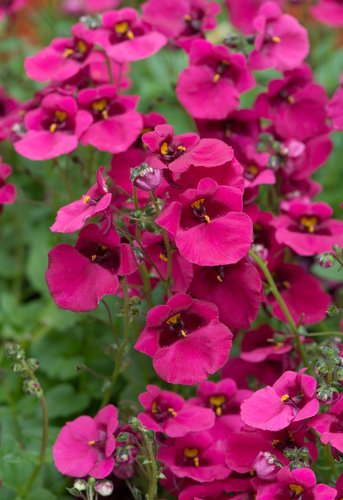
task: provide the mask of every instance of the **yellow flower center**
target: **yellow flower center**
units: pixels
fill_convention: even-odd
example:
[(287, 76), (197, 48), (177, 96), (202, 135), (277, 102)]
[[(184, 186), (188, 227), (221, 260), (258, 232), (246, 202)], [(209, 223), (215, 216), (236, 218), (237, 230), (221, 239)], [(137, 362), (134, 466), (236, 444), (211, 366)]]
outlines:
[(285, 402), (291, 397), (287, 394), (283, 394), (285, 395), (282, 395), (280, 399), (281, 399), (282, 402)]
[(167, 142), (163, 142), (160, 148), (160, 151), (162, 155), (166, 155), (168, 153), (169, 147), (168, 143)]
[(281, 42), (281, 41), (280, 37), (276, 36), (273, 36), (272, 38), (272, 42), (277, 44)]
[(68, 48), (64, 50), (63, 54), (63, 58), (67, 58), (73, 54), (74, 52), (74, 50), (70, 48)]
[(129, 29), (129, 25), (127, 21), (123, 21), (118, 23), (114, 25), (114, 31), (119, 35), (127, 35), (125, 36), (129, 39), (133, 39), (134, 37), (134, 33), (130, 30)]
[(199, 450), (194, 448), (185, 448), (184, 451), (184, 456), (189, 459), (193, 461), (194, 465), (198, 468), (200, 464), (198, 454)]
[(311, 232), (311, 234), (315, 232), (316, 226), (318, 222), (318, 220), (316, 217), (312, 216), (308, 217), (309, 216), (302, 216), (300, 220), (300, 224), (305, 228), (307, 229), (310, 234)]
[(301, 494), (304, 490), (305, 489), (301, 486), (296, 484), (291, 484), (290, 483), (289, 488), (292, 492), (293, 493), (297, 495), (297, 496), (301, 495)]
[(209, 399), (211, 406), (215, 408), (215, 412), (218, 417), (222, 415), (222, 407), (225, 403), (226, 401), (226, 397), (223, 395), (214, 395), (216, 396), (211, 396)]
[(76, 45), (78, 52), (83, 54), (87, 52), (87, 45), (83, 40), (79, 40), (76, 44)]

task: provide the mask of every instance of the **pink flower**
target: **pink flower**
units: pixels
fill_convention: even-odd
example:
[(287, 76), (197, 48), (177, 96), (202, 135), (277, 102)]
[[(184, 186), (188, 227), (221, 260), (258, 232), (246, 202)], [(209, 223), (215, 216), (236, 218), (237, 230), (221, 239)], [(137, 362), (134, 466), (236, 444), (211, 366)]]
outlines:
[(251, 363), (258, 363), (262, 361), (273, 359), (280, 359), (285, 358), (288, 353), (292, 350), (290, 339), (286, 339), (283, 334), (273, 331), (269, 325), (263, 324), (256, 329), (250, 330), (245, 333), (241, 346), (240, 358)]
[(223, 45), (213, 45), (209, 42), (204, 40), (196, 40), (191, 44), (189, 66), (181, 72), (178, 80), (176, 92), (181, 103), (192, 117), (199, 119), (214, 119), (218, 120), (226, 118), (229, 113), (238, 108), (240, 94), (254, 87), (255, 83), (254, 77), (247, 67), (246, 59), (242, 54), (232, 53)]
[(307, 56), (310, 48), (306, 29), (302, 27), (294, 17), (283, 13), (281, 9), (273, 2), (267, 2), (262, 5), (254, 22), (255, 34), (255, 48), (250, 55), (250, 63), (253, 69), (258, 70), (269, 68), (273, 68), (279, 71), (291, 70), (299, 67)]
[(49, 290), (58, 307), (78, 312), (94, 310), (103, 296), (107, 294), (115, 294), (119, 286), (118, 275), (129, 275), (137, 269), (137, 264), (130, 246), (125, 243), (121, 243), (119, 235), (112, 228), (105, 236), (96, 225), (90, 224), (81, 231), (75, 247), (64, 244), (57, 245), (49, 253), (49, 262), (46, 274), (46, 279)]
[(71, 233), (80, 230), (85, 224), (87, 220), (97, 215), (105, 212), (108, 208), (112, 199), (112, 194), (108, 192), (108, 188), (106, 184), (106, 180), (102, 176), (105, 167), (100, 167), (96, 173), (97, 183), (93, 185), (81, 199), (63, 207), (58, 211), (55, 223), (50, 228), (52, 232)]
[(267, 118), (271, 120), (278, 134), (285, 139), (296, 139), (299, 141), (303, 141), (320, 134), (327, 133), (329, 129), (326, 124), (326, 107), (328, 99), (322, 86), (312, 82), (312, 75), (311, 70), (307, 65), (302, 67), (285, 73), (284, 78), (271, 81), (268, 87), (268, 92), (260, 94), (257, 98), (255, 105), (255, 111), (263, 118)]
[(221, 481), (212, 481), (206, 484), (195, 484), (185, 487), (181, 492), (179, 496), (179, 500), (201, 500), (205, 498), (209, 500), (226, 500), (228, 497), (233, 499), (242, 500), (246, 500), (254, 493), (250, 483), (250, 479), (242, 478), (231, 478)]
[(320, 435), (320, 441), (325, 445), (329, 444), (341, 453), (343, 453), (343, 396), (341, 394), (336, 402), (330, 406), (330, 409), (328, 413), (323, 413), (314, 417), (309, 423), (308, 425)]
[(231, 432), (227, 436), (226, 464), (232, 470), (241, 474), (245, 474), (253, 470), (259, 478), (271, 481), (275, 480), (278, 470), (281, 465), (280, 460), (286, 462), (281, 451), (274, 447), (272, 443), (272, 438), (268, 439), (260, 434), (251, 432)]
[(210, 428), (214, 425), (215, 417), (211, 410), (187, 403), (180, 395), (169, 391), (162, 391), (159, 387), (152, 385), (147, 385), (147, 392), (140, 394), (139, 401), (146, 411), (139, 414), (139, 418), (144, 426), (157, 432), (161, 432), (170, 437), (181, 437), (192, 431), (203, 431)]
[[(8, 1), (2, 3), (0, 7), (0, 20), (1, 20), (6, 16), (10, 16), (15, 14), (16, 12), (24, 7), (26, 3), (26, 0), (6, 0)], [(8, 22), (12, 22), (12, 19), (11, 21)]]
[(11, 127), (17, 120), (20, 109), (20, 105), (12, 96), (8, 95), (2, 87), (0, 87), (0, 141), (7, 139), (10, 135)]
[[(341, 77), (341, 85), (336, 91), (328, 105), (328, 115), (331, 120), (333, 129), (336, 130), (343, 130), (343, 115), (342, 111), (343, 107), (343, 77)], [(342, 9), (343, 11), (343, 6)]]
[(82, 116), (87, 120), (90, 125), (84, 132), (80, 139), (81, 143), (85, 145), (91, 145), (102, 151), (107, 151), (113, 153), (119, 153), (126, 150), (138, 137), (142, 128), (142, 119), (140, 114), (135, 110), (138, 99), (136, 96), (126, 96), (118, 95), (116, 87), (111, 85), (102, 85), (95, 88), (83, 89), (79, 94), (78, 99), (79, 106), (83, 109)]
[(94, 418), (87, 416), (82, 416), (66, 424), (61, 430), (53, 447), (53, 457), (56, 468), (63, 474), (79, 478), (89, 475), (101, 480), (112, 472), (114, 465), (113, 453), (116, 447), (116, 443), (113, 434), (118, 425), (117, 409), (112, 405), (108, 405), (100, 410)]
[(244, 423), (254, 428), (272, 431), (277, 431), (288, 427), (291, 422), (298, 422), (314, 416), (318, 413), (319, 408), (319, 404), (316, 398), (316, 379), (303, 373), (304, 369), (297, 372), (287, 371), (274, 383), (272, 387), (268, 386), (255, 392), (252, 396), (243, 402), (241, 408), (241, 416)]
[(63, 82), (74, 76), (91, 63), (104, 61), (104, 56), (98, 51), (93, 51), (93, 45), (87, 41), (87, 36), (88, 30), (81, 22), (72, 27), (73, 38), (57, 38), (53, 40), (49, 47), (43, 49), (33, 56), (25, 58), (25, 69), (29, 77), (33, 80), (41, 82), (52, 80), (52, 81)]
[(269, 164), (270, 155), (267, 153), (261, 153), (257, 152), (255, 146), (250, 144), (245, 146), (245, 157), (242, 163), (244, 167), (244, 171), (243, 175), (245, 180), (245, 188), (250, 189), (255, 188), (261, 185), (271, 185), (276, 183), (276, 178), (274, 173)]
[(120, 2), (120, 0), (64, 0), (62, 4), (63, 11), (67, 14), (75, 16), (80, 16), (85, 13), (92, 14), (97, 14), (97, 13), (116, 8)]
[(285, 244), (298, 254), (305, 256), (310, 256), (331, 250), (334, 244), (343, 244), (343, 222), (335, 219), (331, 219), (333, 212), (332, 208), (324, 202), (316, 202), (312, 203), (305, 199), (303, 200), (295, 200), (288, 203), (284, 203), (282, 207), (286, 213), (277, 217), (271, 224), (277, 229), (275, 235), (278, 242)]
[(178, 383), (186, 385), (191, 385), (202, 381), (222, 367), (227, 359), (231, 346), (232, 335), (229, 329), (218, 320), (218, 311), (215, 305), (208, 302), (193, 299), (189, 296), (184, 294), (174, 294), (165, 305), (156, 306), (150, 310), (147, 316), (147, 324), (135, 345), (135, 349), (153, 358), (153, 366), (160, 378), (170, 383)]
[(174, 130), (172, 126), (166, 124), (164, 125), (157, 125), (154, 130), (143, 135), (142, 140), (151, 152), (147, 158), (147, 163), (156, 168), (164, 168), (167, 166), (172, 172), (181, 173), (187, 171), (191, 166), (208, 167), (216, 167), (224, 164), (232, 160), (234, 156), (233, 150), (223, 142), (216, 139), (201, 139), (196, 133), (189, 133), (174, 136)]
[(183, 437), (173, 439), (168, 441), (158, 452), (158, 459), (166, 466), (170, 469), (173, 474), (179, 478), (189, 478), (201, 483), (226, 478), (229, 472), (224, 459), (224, 451), (220, 442), (215, 443), (211, 435), (206, 432), (192, 432)]
[(339, 27), (343, 26), (343, 6), (341, 0), (319, 0), (319, 2), (311, 7), (311, 14), (319, 21), (324, 24), (334, 27)]
[[(249, 262), (243, 260), (235, 264), (226, 266), (206, 267), (200, 267), (196, 269), (192, 283), (190, 287), (190, 293), (197, 298), (211, 301), (218, 307), (220, 320), (230, 328), (236, 329), (247, 328), (257, 316), (261, 300), (261, 290), (262, 286), (259, 274), (255, 267)], [(233, 310), (236, 314), (231, 314)]]
[[(229, 19), (232, 24), (241, 31), (246, 34), (252, 34), (254, 31), (254, 21), (258, 14), (259, 9), (261, 5), (265, 4), (268, 0), (244, 0), (244, 3), (236, 0), (225, 0), (226, 6), (229, 12)], [(281, 7), (285, 0), (274, 0), (274, 3)]]
[(274, 500), (275, 498), (290, 499), (297, 497), (310, 498), (314, 500), (334, 500), (337, 493), (335, 489), (324, 484), (316, 484), (316, 477), (313, 471), (308, 468), (301, 468), (292, 470), (288, 467), (284, 467), (277, 473), (277, 481), (273, 483), (262, 481), (258, 479), (253, 479), (252, 481), (257, 491), (256, 500)]
[(176, 245), (182, 256), (190, 262), (203, 266), (216, 266), (236, 263), (248, 252), (252, 239), (252, 224), (250, 218), (245, 214), (241, 212), (242, 206), (242, 196), (240, 190), (227, 186), (219, 186), (213, 179), (205, 178), (199, 182), (197, 189), (189, 189), (179, 196), (178, 200), (170, 203), (156, 220), (157, 224), (168, 230), (175, 238)]
[[(320, 322), (326, 317), (326, 312), (331, 302), (331, 297), (323, 289), (320, 282), (316, 277), (309, 274), (305, 269), (298, 265), (285, 263), (274, 269), (274, 277), (281, 295), (285, 302), (293, 318), (296, 323), (308, 324)], [(270, 294), (266, 297), (266, 301), (271, 305), (273, 314), (284, 322), (286, 319), (279, 305), (273, 296)]]
[(6, 183), (6, 178), (12, 173), (12, 169), (10, 165), (3, 163), (1, 156), (0, 159), (0, 212), (2, 208), (2, 205), (6, 204), (10, 204), (14, 202), (16, 197), (16, 189), (14, 185)]
[(51, 93), (44, 97), (41, 102), (40, 106), (27, 112), (24, 119), (24, 123), (27, 131), (21, 139), (14, 143), (15, 150), (21, 155), (32, 160), (45, 160), (57, 157), (61, 155), (69, 153), (76, 149), (78, 142), (78, 137), (88, 128), (91, 123), (91, 118), (78, 110), (76, 102), (73, 97), (61, 95), (57, 93)]
[(220, 11), (220, 6), (215, 2), (211, 2), (204, 0), (179, 0), (175, 1), (167, 0), (149, 0), (142, 4), (142, 8), (143, 14), (142, 19), (169, 38), (175, 38), (179, 41), (192, 40), (197, 37), (202, 37), (205, 31), (212, 30), (217, 26), (216, 16)]
[(108, 11), (103, 14), (101, 26), (92, 33), (90, 29), (89, 35), (90, 39), (104, 48), (109, 57), (120, 63), (140, 60), (151, 56), (160, 50), (167, 42), (165, 36), (151, 29), (148, 25), (138, 18), (137, 10), (130, 8), (124, 8), (114, 11)]
[[(163, 277), (167, 278), (168, 268), (168, 262), (167, 253), (162, 235), (156, 235), (147, 232), (143, 234), (142, 242), (147, 254), (160, 272)], [(185, 260), (180, 254), (177, 249), (172, 248), (172, 277), (173, 281), (172, 288), (172, 292), (187, 292), (193, 277), (193, 265)], [(145, 263), (149, 268), (149, 261)]]
[(190, 399), (190, 403), (212, 409), (216, 416), (215, 426), (213, 429), (213, 435), (217, 438), (227, 439), (228, 432), (240, 430), (243, 424), (240, 417), (240, 409), (241, 403), (251, 395), (252, 391), (244, 389), (238, 389), (234, 379), (226, 378), (218, 382), (206, 381), (200, 384), (197, 390), (198, 397)]
[(233, 378), (239, 388), (249, 388), (251, 384), (251, 379), (263, 385), (268, 384), (272, 384), (285, 372), (285, 365), (284, 361), (268, 359), (268, 360), (257, 363), (248, 362), (238, 357), (233, 357), (227, 362), (222, 371), (222, 376)]

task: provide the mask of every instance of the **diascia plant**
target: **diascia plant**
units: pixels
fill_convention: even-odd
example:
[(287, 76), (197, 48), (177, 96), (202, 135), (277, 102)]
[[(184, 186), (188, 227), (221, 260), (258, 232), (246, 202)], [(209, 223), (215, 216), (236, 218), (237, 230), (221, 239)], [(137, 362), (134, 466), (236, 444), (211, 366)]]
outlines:
[[(2, 90), (0, 105), (1, 136), (6, 163), (0, 162), (0, 210), (5, 212), (25, 200), (25, 189), (43, 192), (21, 231), (29, 241), (36, 239), (35, 224), (43, 214), (49, 249), (44, 288), (21, 296), (22, 303), (39, 304), (27, 314), (40, 314), (40, 295), (49, 290), (49, 312), (37, 333), (20, 338), (5, 328), (7, 358), (12, 359), (12, 369), (24, 378), (24, 391), (39, 398), (42, 413), (33, 419), (43, 424), (40, 452), (30, 445), (35, 465), (21, 476), (14, 472), (18, 486), (13, 486), (4, 465), (2, 475), (4, 498), (111, 498), (203, 500), (254, 499), (340, 500), (343, 496), (343, 354), (339, 272), (343, 264), (343, 223), (325, 190), (331, 153), (342, 139), (343, 90), (338, 81), (327, 90), (315, 78), (321, 44), (336, 38), (334, 29), (343, 25), (343, 6), (340, 0), (246, 0), (149, 0), (133, 6), (133, 2), (69, 0), (54, 15), (65, 16), (66, 24), (23, 60), (30, 95), (25, 102), (11, 97), (11, 85)], [(23, 1), (9, 1), (0, 8), (10, 31)], [(75, 375), (64, 363), (72, 352), (82, 378), (69, 384)], [(61, 351), (59, 336), (51, 335), (50, 314), (62, 323), (53, 327), (67, 341)], [(35, 246), (31, 258), (42, 271), (45, 254)], [(15, 415), (26, 407), (17, 406), (18, 392), (7, 399)], [(19, 272), (16, 286), (26, 291), (27, 284)], [(13, 168), (20, 187), (18, 196), (10, 175)], [(27, 451), (19, 426), (16, 432), (19, 444)], [(104, 329), (114, 334), (110, 342), (102, 337)], [(337, 164), (342, 179), (341, 157), (333, 155)], [(53, 465), (48, 466), (51, 449)]]

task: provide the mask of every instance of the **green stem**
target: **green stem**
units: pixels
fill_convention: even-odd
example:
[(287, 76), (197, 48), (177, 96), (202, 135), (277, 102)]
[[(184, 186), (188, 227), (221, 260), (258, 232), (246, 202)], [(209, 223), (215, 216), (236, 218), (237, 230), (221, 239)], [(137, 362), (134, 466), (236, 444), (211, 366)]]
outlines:
[(152, 444), (147, 434), (143, 431), (142, 435), (144, 443), (144, 447), (146, 451), (148, 460), (151, 462), (149, 463), (150, 469), (150, 474), (147, 494), (146, 497), (147, 500), (154, 500), (157, 498), (158, 476), (158, 469), (155, 454), (153, 449)]
[(108, 305), (104, 299), (101, 299), (101, 301), (105, 308), (108, 316), (109, 324), (111, 331), (113, 334), (114, 340), (116, 345), (118, 346), (118, 342), (117, 333), (114, 327), (113, 320), (112, 316), (111, 311)]
[[(161, 233), (163, 237), (164, 244), (167, 254), (167, 274), (164, 280), (167, 290), (167, 294), (169, 297), (172, 293), (171, 289), (172, 271), (172, 248), (168, 236), (166, 229), (161, 229)], [(149, 192), (157, 214), (157, 216), (160, 215), (160, 208), (158, 204), (155, 196), (153, 192)]]
[(311, 333), (311, 332), (306, 334), (307, 337), (311, 337), (330, 336), (343, 336), (343, 332), (341, 331), (325, 331), (323, 332), (315, 332)]
[(339, 476), (339, 473), (336, 466), (335, 461), (332, 454), (331, 450), (331, 446), (329, 444), (325, 446), (325, 451), (330, 465), (335, 481), (334, 481), (335, 483)]
[(111, 381), (109, 386), (105, 392), (102, 399), (101, 403), (100, 408), (102, 408), (108, 404), (111, 398), (114, 386), (119, 375), (120, 375), (124, 353), (129, 341), (130, 323), (130, 307), (128, 291), (127, 279), (125, 276), (123, 279), (122, 286), (124, 298), (124, 308), (123, 312), (124, 326), (124, 340), (122, 344), (118, 347), (115, 359), (115, 363), (113, 371), (111, 377)]
[(271, 292), (278, 303), (290, 327), (292, 333), (294, 337), (296, 345), (304, 365), (310, 369), (309, 362), (305, 351), (302, 342), (301, 335), (295, 322), (288, 308), (277, 287), (272, 275), (269, 270), (264, 260), (256, 253), (252, 250), (249, 250), (249, 255), (262, 271), (269, 285)]
[[(49, 424), (47, 407), (45, 398), (42, 393), (39, 398), (40, 400), (42, 415), (42, 430), (41, 445), (39, 457), (39, 461), (33, 470), (26, 484), (22, 489), (20, 493), (20, 498), (25, 498), (30, 491), (40, 471), (43, 464), (44, 464), (47, 447), (48, 439), (48, 430)], [(33, 374), (33, 378), (35, 378)]]

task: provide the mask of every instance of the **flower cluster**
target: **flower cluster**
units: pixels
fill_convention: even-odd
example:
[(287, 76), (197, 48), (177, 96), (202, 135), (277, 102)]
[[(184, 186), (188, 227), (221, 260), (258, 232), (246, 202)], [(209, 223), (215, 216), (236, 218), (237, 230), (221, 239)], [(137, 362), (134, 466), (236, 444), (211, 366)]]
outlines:
[[(33, 161), (55, 159), (83, 147), (105, 153), (102, 167), (93, 165), (83, 196), (60, 208), (50, 229), (55, 233), (76, 234), (75, 242), (61, 243), (50, 250), (46, 281), (50, 294), (58, 307), (79, 313), (95, 310), (106, 295), (118, 296), (124, 300), (124, 329), (129, 330), (132, 304), (135, 300), (147, 316), (133, 349), (151, 358), (155, 379), (171, 384), (196, 387), (196, 395), (187, 398), (152, 384), (138, 397), (143, 409), (134, 425), (119, 424), (116, 408), (110, 404), (101, 409), (94, 418), (81, 416), (63, 426), (52, 451), (57, 470), (82, 482), (74, 483), (73, 494), (94, 488), (102, 496), (111, 495), (115, 481), (133, 479), (146, 465), (156, 480), (155, 464), (164, 489), (181, 500), (238, 498), (263, 500), (276, 498), (333, 500), (342, 496), (342, 481), (332, 475), (324, 485), (316, 476), (324, 444), (335, 473), (335, 461), (343, 451), (342, 344), (335, 336), (322, 350), (308, 333), (308, 326), (323, 321), (335, 299), (335, 289), (313, 271), (316, 261), (330, 268), (343, 246), (343, 222), (334, 218), (332, 206), (315, 198), (322, 188), (311, 176), (327, 162), (333, 146), (330, 133), (342, 129), (343, 91), (340, 87), (330, 100), (305, 62), (310, 50), (308, 32), (295, 17), (285, 12), (286, 1), (225, 0), (232, 25), (240, 31), (216, 44), (205, 36), (216, 28), (220, 2), (201, 0), (146, 0), (140, 11), (127, 7), (115, 9), (118, 2), (101, 2), (99, 17), (84, 17), (72, 27), (70, 38), (58, 38), (24, 62), (28, 77), (38, 82), (49, 82), (30, 101), (20, 105), (4, 96), (3, 139), (9, 139), (18, 154)], [(139, 96), (129, 94), (131, 65), (162, 50), (184, 53), (189, 60), (174, 83), (177, 100), (194, 121), (197, 131), (180, 133), (157, 112), (142, 113), (137, 108)], [(310, 9), (316, 19), (334, 26), (343, 25), (342, 1), (322, 0)], [(11, 169), (3, 163), (0, 167), (0, 205), (14, 201), (15, 188), (4, 181)], [(277, 71), (260, 93), (260, 70), (273, 69)], [(252, 90), (255, 98), (251, 108), (243, 108), (241, 96)], [(94, 12), (92, 2), (81, 3), (75, 11)], [(156, 447), (160, 470), (151, 457), (151, 448)]]

